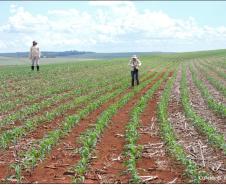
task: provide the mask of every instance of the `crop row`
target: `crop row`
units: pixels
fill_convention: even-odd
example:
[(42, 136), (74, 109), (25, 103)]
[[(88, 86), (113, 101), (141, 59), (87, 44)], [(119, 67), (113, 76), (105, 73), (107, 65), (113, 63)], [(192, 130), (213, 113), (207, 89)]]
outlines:
[(132, 183), (140, 183), (142, 182), (137, 171), (136, 166), (136, 162), (140, 155), (142, 148), (141, 146), (137, 145), (137, 141), (139, 137), (138, 129), (139, 127), (140, 114), (142, 113), (147, 105), (148, 101), (150, 100), (152, 96), (160, 86), (163, 81), (167, 79), (169, 72), (166, 72), (163, 77), (148, 90), (145, 95), (141, 97), (139, 101), (134, 107), (131, 112), (130, 117), (130, 121), (127, 126), (125, 135), (127, 144), (126, 143), (125, 150), (125, 155), (128, 156), (128, 160), (126, 161), (126, 165), (128, 170), (131, 175), (132, 179), (131, 180)]
[[(120, 87), (123, 89), (127, 88), (125, 87), (121, 87), (121, 82), (119, 85), (115, 86), (115, 84), (113, 85), (106, 86), (102, 89), (96, 91), (84, 96), (76, 97), (72, 100), (69, 102), (65, 104), (63, 104), (51, 110), (51, 112), (44, 112), (43, 115), (37, 115), (26, 120), (22, 126), (16, 127), (12, 129), (5, 132), (1, 133), (0, 146), (3, 148), (7, 148), (10, 143), (16, 141), (23, 136), (28, 135), (26, 134), (34, 130), (41, 124), (48, 122), (50, 122), (60, 115), (64, 115), (68, 110), (74, 109), (80, 105), (85, 104), (90, 101), (103, 94), (109, 92), (118, 87)], [(127, 79), (122, 82), (127, 83)]]
[(133, 91), (131, 91), (123, 96), (120, 100), (110, 106), (104, 111), (103, 111), (101, 115), (97, 120), (94, 127), (89, 129), (84, 133), (82, 134), (80, 138), (80, 142), (82, 146), (79, 150), (80, 155), (80, 159), (76, 166), (75, 166), (73, 170), (74, 170), (76, 174), (75, 178), (75, 182), (83, 182), (84, 178), (84, 175), (88, 166), (89, 161), (91, 157), (93, 151), (100, 136), (103, 132), (106, 127), (109, 123), (109, 122), (112, 117), (117, 111), (119, 109), (127, 103), (133, 96), (144, 88), (151, 82), (159, 76), (158, 72), (156, 75), (149, 80), (145, 82), (144, 82), (137, 87), (135, 87)]
[[(52, 97), (42, 101), (42, 102), (35, 103), (22, 109), (20, 110), (17, 109), (17, 112), (9, 115), (4, 118), (2, 118), (0, 122), (0, 126), (3, 126), (10, 123), (13, 124), (13, 120), (14, 121), (20, 118), (20, 120), (24, 119), (25, 118), (29, 115), (38, 111), (46, 107), (52, 106), (52, 105), (65, 99), (65, 98), (70, 99), (71, 97), (78, 96), (85, 93), (90, 92), (90, 89), (95, 90), (95, 88), (102, 86), (106, 86), (107, 83), (114, 83), (114, 81), (119, 81), (118, 79), (120, 78), (116, 77), (114, 78), (116, 79), (113, 78), (109, 80), (101, 80), (100, 82), (96, 83), (89, 82), (87, 83), (82, 83), (87, 85), (83, 88), (77, 89), (67, 92), (64, 94), (61, 95), (63, 96), (53, 95)], [(11, 106), (14, 106), (14, 104), (15, 103), (11, 102)], [(3, 106), (5, 105), (0, 105)]]
[[(40, 103), (35, 103), (22, 109), (18, 111), (18, 108), (16, 114), (12, 114), (8, 117), (6, 119), (2, 119), (0, 123), (0, 125), (3, 125), (9, 122), (13, 122), (15, 120), (19, 118), (22, 118), (42, 108), (50, 106), (51, 104), (66, 98), (68, 98), (72, 96), (84, 94), (91, 91), (89, 90), (92, 89), (98, 88), (101, 86), (106, 86), (107, 83), (113, 83), (116, 81), (120, 81), (118, 77), (117, 77), (106, 80), (101, 80), (100, 82), (94, 83), (85, 81), (81, 79), (80, 82), (81, 80), (80, 84), (83, 84), (84, 87), (77, 88), (65, 93), (66, 94), (62, 94), (62, 96), (58, 96), (58, 94), (52, 96), (52, 97), (45, 100)], [(10, 107), (14, 107), (15, 106), (15, 102), (12, 101), (10, 105)], [(5, 105), (1, 104), (1, 108), (2, 107)], [(0, 111), (3, 113), (3, 110)]]
[[(92, 83), (89, 81), (81, 79), (79, 83), (77, 83), (81, 85), (78, 87), (74, 87), (69, 90), (71, 91), (66, 91), (65, 93), (65, 87), (61, 89), (62, 90), (58, 92), (59, 89), (58, 89), (56, 94), (56, 91), (54, 89), (56, 89), (56, 87), (52, 87), (53, 89), (53, 91), (50, 91), (48, 95), (52, 94), (52, 96), (47, 96), (47, 98), (45, 99), (42, 99), (46, 96), (42, 97), (41, 101), (43, 100), (43, 102), (48, 101), (49, 101), (52, 99), (57, 98), (57, 100), (53, 100), (52, 102), (54, 102), (67, 98), (71, 96), (80, 95), (84, 93), (90, 92), (90, 89), (93, 89), (104, 86), (108, 83), (114, 83), (115, 81), (119, 81), (120, 78), (113, 78), (110, 80), (103, 80), (99, 82), (95, 83)], [(10, 111), (10, 110), (15, 109), (15, 105), (24, 104), (30, 102), (30, 103), (31, 104), (27, 105), (27, 109), (29, 109), (29, 107), (35, 106), (41, 103), (31, 103), (33, 102), (31, 101), (36, 99), (37, 102), (36, 96), (29, 95), (27, 98), (23, 99), (24, 98), (19, 98), (15, 100), (10, 101), (6, 103), (1, 103), (0, 107), (1, 113), (2, 114), (3, 114)], [(25, 109), (23, 112), (30, 112)], [(18, 109), (17, 107), (17, 111), (18, 113)]]
[(216, 66), (222, 69), (226, 70), (226, 61), (225, 60), (221, 62), (219, 62), (215, 65), (218, 65)]
[(223, 117), (226, 117), (226, 108), (221, 102), (217, 103), (209, 92), (207, 87), (206, 87), (202, 81), (197, 78), (195, 73), (194, 70), (190, 64), (190, 69), (192, 77), (192, 79), (195, 84), (200, 91), (202, 95), (203, 96), (205, 101), (206, 101), (209, 108), (210, 108)]
[[(98, 80), (98, 76), (97, 79), (94, 83), (90, 76), (89, 78), (88, 78), (86, 73), (79, 76), (82, 78), (76, 81), (77, 77), (76, 78), (73, 79), (73, 73), (70, 80), (66, 79), (62, 80), (61, 78), (56, 80), (56, 78), (52, 79), (48, 79), (49, 84), (43, 85), (42, 81), (40, 80), (38, 81), (39, 85), (35, 84), (34, 83), (34, 82), (30, 83), (29, 88), (29, 89), (24, 92), (16, 91), (17, 99), (15, 95), (14, 96), (13, 94), (11, 99), (8, 98), (4, 100), (6, 101), (1, 101), (0, 111), (3, 112), (3, 111), (7, 111), (15, 107), (15, 103), (18, 107), (18, 105), (28, 103), (32, 103), (32, 101), (36, 100), (36, 101), (42, 97), (42, 99), (46, 97), (50, 97), (55, 94), (55, 96), (59, 95), (63, 92), (67, 91), (71, 92), (73, 90), (83, 88), (87, 88), (87, 85), (91, 86), (89, 88), (91, 89), (99, 84), (100, 86), (103, 82), (103, 80)], [(108, 75), (108, 80), (118, 79), (118, 80), (122, 78), (122, 74), (120, 77), (114, 77), (114, 74), (110, 74), (112, 75)], [(35, 88), (35, 92), (31, 93), (32, 87)], [(4, 91), (3, 94), (8, 94), (12, 92)], [(44, 92), (43, 90), (43, 86), (46, 86), (47, 88)], [(18, 86), (23, 89), (25, 88), (20, 86)], [(53, 80), (52, 84), (49, 83)], [(76, 76), (80, 75), (78, 74), (76, 74)], [(4, 98), (0, 98), (3, 100)]]
[(160, 124), (161, 135), (165, 142), (170, 152), (179, 162), (185, 166), (185, 171), (187, 175), (188, 176), (189, 176), (193, 183), (200, 183), (201, 178), (206, 174), (200, 171), (195, 163), (187, 157), (186, 153), (184, 150), (182, 145), (178, 143), (177, 138), (174, 132), (174, 130), (168, 118), (168, 109), (169, 99), (175, 79), (177, 75), (177, 72), (175, 72), (172, 78), (168, 81), (166, 85), (160, 101), (158, 105), (158, 120)]
[[(51, 122), (52, 120), (56, 118), (56, 116), (62, 115), (69, 110), (74, 109), (77, 107), (81, 104), (85, 104), (90, 101), (91, 101), (97, 97), (97, 96), (102, 95), (107, 92), (112, 91), (112, 89), (116, 89), (119, 88), (124, 89), (128, 86), (122, 86), (122, 84), (125, 84), (129, 82), (126, 78), (125, 80), (124, 80), (117, 84), (112, 84), (89, 94), (85, 96), (76, 97), (71, 101), (66, 104), (61, 105), (51, 110), (51, 112), (44, 112), (43, 115), (37, 115), (26, 120), (24, 124), (21, 126), (6, 131), (1, 134), (2, 136), (0, 140), (0, 146), (4, 148), (7, 148), (10, 143), (17, 140), (21, 137), (24, 136), (31, 131), (35, 130), (39, 125), (47, 122)], [(144, 76), (144, 79), (150, 75), (148, 74)]]
[[(105, 93), (110, 92), (114, 89), (120, 88), (123, 89), (127, 88), (126, 83), (128, 83), (128, 79), (126, 79), (117, 84), (112, 84), (108, 86), (103, 87), (103, 88), (91, 93), (84, 96), (76, 97), (71, 101), (65, 104), (63, 104), (51, 110), (51, 112), (44, 112), (43, 115), (37, 115), (26, 120), (24, 124), (20, 127), (16, 127), (1, 134), (2, 136), (0, 140), (0, 146), (4, 148), (7, 148), (9, 143), (10, 143), (17, 140), (21, 137), (26, 135), (27, 133), (36, 129), (39, 125), (44, 123), (49, 122), (56, 118), (56, 116), (63, 115), (69, 110), (74, 109), (80, 105), (83, 104), (83, 105), (94, 99), (99, 96), (104, 94)], [(144, 78), (150, 75), (148, 74), (144, 76)]]
[[(29, 75), (28, 75), (30, 79), (27, 79), (24, 83), (18, 82), (10, 82), (12, 83), (8, 84), (7, 85), (8, 81), (7, 79), (3, 84), (6, 84), (4, 90), (3, 88), (3, 92), (5, 93), (1, 94), (1, 100), (17, 97), (21, 97), (25, 98), (27, 96), (25, 95), (32, 96), (38, 94), (44, 95), (45, 94), (48, 92), (54, 92), (54, 88), (53, 90), (52, 87), (56, 82), (57, 81), (59, 88), (62, 89), (62, 88), (67, 89), (77, 83), (75, 82), (77, 81), (69, 80), (75, 78), (76, 80), (76, 77), (74, 73), (72, 73), (69, 79), (66, 79), (61, 77), (61, 79), (56, 73), (55, 76), (56, 77), (52, 78), (48, 77), (49, 73), (47, 73), (45, 77), (46, 77), (46, 79), (42, 79), (37, 76), (37, 74), (33, 76)], [(14, 74), (20, 79), (21, 78), (21, 74), (19, 73)], [(47, 87), (47, 92), (45, 91), (43, 91), (43, 87)], [(82, 73), (81, 76), (83, 76)]]
[(37, 141), (37, 144), (31, 147), (24, 153), (20, 153), (22, 160), (18, 163), (13, 164), (13, 166), (16, 172), (16, 168), (19, 169), (16, 173), (20, 173), (21, 168), (24, 169), (33, 169), (37, 163), (45, 158), (46, 154), (50, 152), (53, 146), (54, 146), (58, 143), (61, 138), (68, 134), (73, 127), (82, 119), (86, 117), (89, 113), (96, 109), (102, 104), (108, 100), (114, 97), (120, 93), (122, 93), (121, 92), (120, 88), (119, 90), (115, 91), (114, 92), (101, 97), (92, 103), (91, 103), (77, 113), (77, 114), (69, 116), (64, 120), (59, 128), (48, 133), (46, 135), (43, 139)]
[[(5, 89), (1, 95), (2, 96), (6, 93), (7, 99), (11, 96), (13, 100), (14, 98), (19, 96), (21, 98), (26, 98), (27, 99), (33, 97), (37, 98), (41, 97), (55, 93), (59, 93), (63, 91), (69, 90), (73, 87), (78, 87), (82, 85), (81, 81), (87, 82), (92, 81), (94, 85), (96, 81), (100, 81), (97, 79), (102, 79), (103, 74), (100, 73), (98, 68), (91, 68), (96, 65), (92, 64), (88, 67), (84, 64), (80, 65), (70, 65), (70, 68), (66, 65), (59, 69), (54, 66), (50, 70), (46, 70), (45, 66), (45, 73), (28, 75), (29, 77), (24, 85), (17, 82), (11, 82), (13, 87), (14, 87), (15, 91)], [(106, 65), (102, 65), (102, 69), (108, 73), (107, 78), (110, 78), (115, 74), (111, 72), (112, 68), (113, 67), (109, 67), (110, 64)], [(14, 74), (19, 78), (21, 78), (21, 73), (18, 72)], [(1, 96), (1, 101), (5, 98)], [(122, 71), (121, 67), (118, 72)], [(92, 69), (92, 73), (88, 72)], [(93, 74), (95, 74), (95, 78), (93, 78)], [(124, 75), (123, 72), (120, 76)], [(43, 88), (46, 88), (44, 92)], [(114, 65), (113, 68), (114, 70)]]
[[(55, 78), (51, 79), (48, 79), (48, 81), (53, 81), (53, 84), (46, 85), (48, 89), (47, 89), (43, 91), (43, 87), (41, 87), (41, 92), (40, 92), (36, 89), (41, 85), (35, 85), (36, 90), (34, 95), (33, 94), (29, 92), (21, 93), (25, 95), (25, 97), (14, 98), (10, 101), (6, 99), (6, 102), (1, 102), (0, 108), (1, 114), (2, 116), (4, 112), (14, 109), (15, 109), (15, 104), (17, 108), (20, 105), (29, 104), (27, 103), (32, 104), (32, 102), (39, 101), (39, 100), (41, 96), (41, 99), (47, 98), (51, 98), (52, 95), (61, 95), (63, 91), (64, 92), (70, 93), (70, 92), (75, 90), (75, 88), (78, 92), (81, 88), (90, 89), (91, 89), (95, 87), (100, 86), (103, 84), (103, 74), (105, 79), (111, 83), (113, 79), (117, 80), (124, 79), (124, 76), (128, 74), (124, 73), (119, 70), (117, 70), (117, 74), (121, 72), (120, 75), (117, 75), (116, 74), (112, 72), (112, 68), (105, 70), (105, 68), (102, 68), (109, 74), (103, 73), (105, 74), (98, 72), (100, 73), (95, 74), (95, 76), (91, 74), (89, 78), (87, 73), (79, 76), (77, 73), (76, 75), (80, 77), (78, 81), (77, 78), (72, 79), (68, 80), (66, 78), (66, 81), (71, 81), (74, 83), (65, 83), (65, 80), (64, 82), (59, 84), (59, 80)], [(29, 86), (30, 89), (33, 85), (33, 81)], [(158, 64), (153, 64), (153, 67), (157, 65)], [(42, 82), (40, 79), (39, 83), (42, 84)], [(17, 92), (18, 95), (22, 94), (19, 92)], [(9, 93), (6, 91), (2, 92), (5, 93)], [(144, 71), (148, 70), (146, 69), (146, 67)], [(18, 86), (22, 88), (24, 87)], [(96, 71), (91, 71), (94, 72)]]
[(205, 77), (211, 84), (212, 85), (226, 97), (226, 89), (224, 85), (223, 86), (221, 82), (210, 75), (209, 74), (209, 70), (206, 69), (206, 67), (201, 67), (196, 65), (197, 69), (204, 74)]
[[(15, 95), (19, 94), (24, 95), (32, 94), (36, 94), (36, 92), (43, 93), (43, 87), (47, 88), (58, 85), (63, 84), (67, 85), (68, 87), (72, 86), (74, 82), (80, 81), (80, 79), (87, 79), (91, 81), (96, 79), (98, 82), (98, 78), (103, 80), (103, 77), (109, 77), (109, 75), (114, 75), (121, 76), (126, 75), (125, 72), (128, 68), (127, 61), (123, 59), (123, 60), (110, 61), (86, 62), (77, 62), (73, 64), (44, 65), (42, 70), (38, 73), (34, 73), (27, 69), (27, 67), (20, 66), (16, 68), (12, 67), (6, 68), (1, 69), (0, 83), (1, 81), (0, 86), (4, 86), (6, 87), (9, 85), (16, 90)], [(3, 89), (3, 92), (11, 93), (7, 89)], [(152, 64), (150, 65), (155, 65), (155, 62), (147, 62)], [(142, 71), (148, 71), (145, 67)], [(18, 92), (22, 88), (23, 93)], [(101, 70), (99, 69), (101, 64)], [(0, 98), (2, 101), (3, 97)]]
[[(17, 165), (16, 166), (18, 169), (18, 165), (21, 167), (21, 166), (26, 169), (29, 168), (33, 168), (38, 161), (43, 159), (45, 156), (51, 149), (54, 145), (56, 145), (60, 138), (61, 138), (69, 132), (79, 121), (81, 119), (85, 117), (91, 112), (97, 108), (102, 104), (108, 100), (114, 97), (115, 97), (122, 92), (123, 92), (123, 89), (119, 89), (115, 91), (114, 92), (104, 96), (91, 103), (76, 114), (68, 117), (69, 118), (65, 118), (65, 122), (64, 120), (60, 127), (60, 128), (50, 132), (42, 139), (38, 141), (38, 148), (34, 147), (31, 147), (28, 151), (23, 154), (23, 158), (22, 163)], [(127, 82), (125, 85), (127, 86)]]
[[(208, 139), (210, 143), (217, 147), (221, 149), (226, 153), (226, 142), (225, 144), (224, 136), (220, 133), (217, 132), (216, 128), (209, 123), (208, 123), (201, 117), (196, 114), (192, 107), (190, 103), (189, 94), (186, 80), (186, 76), (185, 67), (184, 69), (183, 67), (182, 72), (181, 89), (182, 103), (186, 116), (191, 120), (196, 128), (202, 133), (207, 136)], [(195, 75), (193, 72), (193, 76)]]
[(214, 72), (220, 77), (224, 79), (226, 79), (226, 73), (220, 70), (215, 67), (214, 68), (212, 64), (202, 63), (203, 66), (207, 67), (210, 71)]

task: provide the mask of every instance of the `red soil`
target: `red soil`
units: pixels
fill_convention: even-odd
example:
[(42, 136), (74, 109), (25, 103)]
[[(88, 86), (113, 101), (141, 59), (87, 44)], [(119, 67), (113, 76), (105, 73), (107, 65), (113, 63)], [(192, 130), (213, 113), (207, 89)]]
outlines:
[(183, 183), (182, 174), (184, 170), (182, 166), (180, 165), (166, 153), (164, 144), (160, 136), (159, 130), (159, 126), (157, 121), (157, 117), (156, 113), (157, 109), (157, 104), (160, 99), (161, 94), (164, 89), (164, 85), (162, 85), (159, 90), (159, 91), (154, 94), (153, 98), (149, 101), (148, 105), (144, 111), (141, 116), (140, 122), (140, 128), (147, 131), (140, 131), (140, 136), (138, 142), (139, 145), (148, 146), (147, 151), (141, 153), (144, 154), (138, 161), (137, 165), (138, 173), (142, 176), (156, 176), (156, 179), (147, 182), (156, 183), (167, 183), (171, 182), (178, 183)]
[[(126, 143), (124, 138), (126, 126), (128, 124), (130, 117), (129, 113), (142, 95), (149, 89), (153, 86), (153, 84), (159, 80), (163, 75), (163, 74), (144, 89), (140, 92), (131, 100), (123, 107), (119, 110), (117, 114), (112, 117), (111, 123), (107, 129), (104, 132), (99, 142), (96, 147), (95, 158), (90, 163), (90, 168), (86, 175), (85, 183), (129, 183), (130, 175), (126, 172), (126, 168), (123, 163), (125, 160), (122, 154), (124, 150), (124, 147)], [(171, 176), (171, 174), (168, 175)]]
[[(33, 116), (40, 116), (44, 114), (46, 112), (51, 110), (52, 109), (57, 107), (62, 104), (65, 104), (73, 100), (74, 98), (75, 100), (75, 96), (70, 96), (70, 97), (63, 99), (60, 100), (54, 103), (47, 107), (42, 108), (36, 112), (34, 113), (29, 114), (26, 116), (26, 120)], [(5, 126), (0, 128), (0, 133), (4, 131), (9, 130), (15, 127), (21, 126), (23, 124), (24, 120), (15, 120), (13, 125), (9, 125), (9, 124)], [(15, 111), (18, 111), (18, 109), (23, 108), (27, 105), (25, 104), (21, 105), (20, 104), (17, 108), (12, 111), (8, 112), (7, 114), (11, 113)], [(33, 103), (38, 103), (46, 100), (47, 98), (42, 97), (42, 98), (38, 99), (40, 100), (35, 100), (34, 102), (27, 104), (30, 105)], [(67, 93), (66, 91), (63, 93), (61, 94)], [(61, 95), (60, 93), (59, 96)], [(4, 117), (6, 116), (5, 114)]]
[[(69, 115), (74, 114), (75, 112), (78, 108), (69, 110), (63, 115), (56, 117), (53, 121), (44, 123), (40, 125), (33, 131), (17, 142), (15, 146), (10, 146), (8, 150), (0, 150), (0, 181), (6, 179), (6, 177), (13, 173), (10, 167), (10, 164), (14, 163), (17, 158), (17, 156), (15, 155), (17, 151), (26, 150), (27, 150), (27, 147), (29, 147), (29, 143), (37, 139), (39, 139), (43, 137), (47, 132), (56, 128), (60, 126), (59, 125), (64, 118), (66, 114)], [(98, 110), (97, 110), (91, 115), (94, 115), (96, 118), (98, 114), (102, 113), (101, 112), (99, 113)], [(107, 104), (102, 106), (107, 107), (107, 105), (112, 103), (111, 100), (109, 103), (105, 103)], [(154, 74), (149, 77), (144, 79), (145, 80), (146, 80), (152, 77)], [(80, 132), (81, 131), (77, 132), (80, 133)], [(122, 96), (121, 94), (120, 97)], [(63, 103), (65, 102), (60, 102)], [(103, 110), (105, 109), (104, 107)]]
[[(68, 167), (76, 164), (80, 158), (78, 154), (75, 154), (74, 150), (80, 146), (78, 142), (78, 139), (81, 133), (85, 131), (88, 128), (95, 122), (97, 118), (107, 107), (121, 98), (126, 92), (124, 92), (124, 93), (111, 100), (104, 104), (89, 115), (84, 119), (80, 121), (80, 123), (76, 126), (74, 128), (69, 135), (62, 139), (59, 145), (57, 145), (47, 157), (45, 161), (39, 165), (31, 172), (23, 172), (23, 175), (25, 178), (24, 182), (31, 183), (37, 182), (40, 183), (71, 183), (71, 177), (67, 175)], [(152, 75), (148, 78), (150, 78), (154, 75)], [(131, 90), (126, 90), (129, 91)]]

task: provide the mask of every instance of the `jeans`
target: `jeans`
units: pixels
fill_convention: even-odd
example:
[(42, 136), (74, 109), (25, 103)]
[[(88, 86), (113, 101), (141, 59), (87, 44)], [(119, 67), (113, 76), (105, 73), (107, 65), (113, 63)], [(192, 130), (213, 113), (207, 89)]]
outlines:
[(135, 79), (138, 86), (139, 84), (138, 73), (138, 69), (133, 69), (135, 70), (131, 71), (132, 83), (131, 85), (134, 86), (134, 81)]

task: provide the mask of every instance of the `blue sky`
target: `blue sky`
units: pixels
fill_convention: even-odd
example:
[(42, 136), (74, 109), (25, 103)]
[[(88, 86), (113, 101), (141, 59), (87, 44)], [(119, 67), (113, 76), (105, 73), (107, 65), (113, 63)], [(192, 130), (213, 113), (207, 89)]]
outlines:
[(120, 1), (110, 2), (70, 1), (66, 2), (60, 1), (0, 1), (0, 52), (5, 52), (26, 51), (31, 44), (32, 40), (37, 40), (42, 50), (55, 50), (59, 51), (70, 50), (86, 50), (100, 52), (152, 51), (189, 51), (213, 49), (226, 48), (226, 2), (222, 1), (137, 1), (132, 1), (124, 2)]

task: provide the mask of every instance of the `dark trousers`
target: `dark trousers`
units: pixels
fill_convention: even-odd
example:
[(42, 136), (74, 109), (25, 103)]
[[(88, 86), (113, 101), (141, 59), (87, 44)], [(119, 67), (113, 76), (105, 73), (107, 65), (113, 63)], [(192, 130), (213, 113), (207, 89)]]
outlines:
[(132, 79), (131, 85), (134, 86), (134, 81), (135, 79), (138, 86), (139, 84), (138, 71), (138, 69), (133, 69), (135, 70), (131, 71), (131, 75)]

